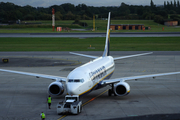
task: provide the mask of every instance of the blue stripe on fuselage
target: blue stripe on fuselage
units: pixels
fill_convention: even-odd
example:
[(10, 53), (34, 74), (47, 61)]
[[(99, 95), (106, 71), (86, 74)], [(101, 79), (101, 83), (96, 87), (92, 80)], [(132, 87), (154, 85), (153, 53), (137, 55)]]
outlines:
[(86, 92), (82, 94), (78, 95), (81, 97), (89, 93), (93, 90), (95, 90), (103, 87), (105, 87), (101, 85), (102, 81), (102, 80), (107, 79), (109, 79), (112, 75), (114, 71), (112, 72), (103, 79), (96, 85), (90, 89)]

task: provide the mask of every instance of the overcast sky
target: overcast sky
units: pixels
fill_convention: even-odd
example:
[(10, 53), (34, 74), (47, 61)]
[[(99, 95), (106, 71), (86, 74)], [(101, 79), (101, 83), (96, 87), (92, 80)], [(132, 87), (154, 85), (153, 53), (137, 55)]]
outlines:
[[(121, 2), (123, 2), (130, 5), (150, 5), (150, 0), (0, 0), (0, 2), (11, 2), (17, 5), (23, 6), (28, 5), (35, 7), (48, 7), (54, 5), (60, 5), (64, 3), (70, 3), (76, 5), (84, 3), (85, 4), (88, 6), (120, 6)], [(165, 0), (153, 0), (154, 4), (159, 5), (163, 5)]]

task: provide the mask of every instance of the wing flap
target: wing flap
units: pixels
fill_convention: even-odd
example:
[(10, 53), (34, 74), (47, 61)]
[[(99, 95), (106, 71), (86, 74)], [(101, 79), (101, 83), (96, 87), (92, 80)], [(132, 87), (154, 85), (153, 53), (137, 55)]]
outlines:
[(25, 72), (17, 71), (2, 69), (0, 69), (0, 71), (13, 73), (25, 75), (32, 76), (34, 76), (38, 78), (45, 78), (49, 79), (56, 80), (64, 81), (65, 83), (66, 79), (67, 78), (63, 77), (50, 75), (42, 74), (35, 73)]

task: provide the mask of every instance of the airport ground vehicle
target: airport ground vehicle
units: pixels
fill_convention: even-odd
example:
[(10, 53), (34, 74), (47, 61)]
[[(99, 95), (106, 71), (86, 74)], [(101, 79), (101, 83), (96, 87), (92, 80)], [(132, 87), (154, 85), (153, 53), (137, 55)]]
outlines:
[(79, 96), (77, 95), (67, 95), (66, 94), (65, 99), (64, 101), (58, 103), (57, 106), (57, 114), (61, 114), (66, 113), (76, 114), (76, 115), (80, 113), (82, 110), (82, 101), (79, 100)]

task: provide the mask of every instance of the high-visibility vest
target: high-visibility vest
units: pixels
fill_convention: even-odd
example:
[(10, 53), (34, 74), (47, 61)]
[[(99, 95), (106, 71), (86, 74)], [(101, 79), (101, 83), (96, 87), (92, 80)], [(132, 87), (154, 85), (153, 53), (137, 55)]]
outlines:
[(45, 118), (45, 114), (43, 112), (41, 116), (43, 118)]
[(48, 97), (48, 103), (51, 103), (51, 97)]

